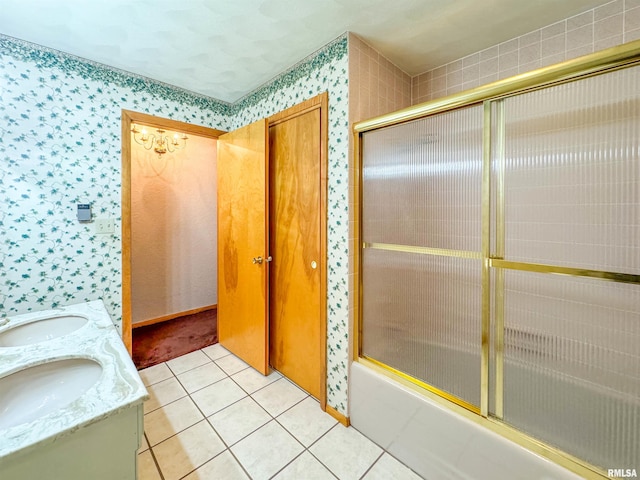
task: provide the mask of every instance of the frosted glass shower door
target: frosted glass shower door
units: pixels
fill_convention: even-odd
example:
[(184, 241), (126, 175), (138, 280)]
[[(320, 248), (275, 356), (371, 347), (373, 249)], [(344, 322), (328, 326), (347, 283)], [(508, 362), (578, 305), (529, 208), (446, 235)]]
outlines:
[(640, 286), (631, 280), (640, 273), (640, 155), (638, 145), (640, 134), (640, 67), (634, 67), (508, 98), (504, 101), (504, 150), (498, 162), (503, 166), (503, 218), (496, 218), (503, 227), (504, 261), (495, 263), (504, 276), (504, 345), (497, 348), (504, 350), (504, 421), (533, 436), (602, 468), (637, 468), (640, 464)]
[(408, 375), (476, 410), (480, 402), (481, 346), (481, 270), (482, 130), (483, 106), (473, 106), (363, 134), (362, 195), (362, 238), (364, 246), (362, 261), (363, 323), (361, 345), (362, 355)]
[(481, 415), (479, 423), (580, 474), (606, 475), (607, 470), (640, 471), (640, 43), (621, 47), (465, 92), (354, 125), (358, 135), (360, 183), (358, 349), (363, 365), (373, 362), (393, 376), (408, 381)]

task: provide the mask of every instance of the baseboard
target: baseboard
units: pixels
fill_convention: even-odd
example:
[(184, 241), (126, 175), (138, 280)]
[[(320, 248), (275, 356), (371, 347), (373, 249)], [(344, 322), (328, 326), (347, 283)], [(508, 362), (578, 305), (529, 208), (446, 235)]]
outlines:
[(179, 312), (156, 318), (145, 320), (141, 322), (137, 322), (132, 324), (133, 329), (137, 328), (151, 325), (171, 320), (180, 317), (199, 313), (210, 310), (217, 310), (217, 304), (215, 304), (181, 312)]
[(339, 422), (346, 427), (350, 426), (350, 422), (349, 417), (348, 417), (342, 414), (332, 407), (328, 405), (326, 407), (326, 412), (334, 418)]

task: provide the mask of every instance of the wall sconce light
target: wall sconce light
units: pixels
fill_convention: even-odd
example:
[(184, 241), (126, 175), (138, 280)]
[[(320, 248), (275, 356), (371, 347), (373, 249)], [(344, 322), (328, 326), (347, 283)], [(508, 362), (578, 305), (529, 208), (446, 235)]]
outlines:
[(156, 130), (157, 133), (148, 133), (144, 126), (140, 131), (137, 125), (133, 124), (131, 129), (135, 142), (141, 145), (147, 150), (153, 149), (158, 155), (159, 159), (164, 154), (168, 152), (172, 153), (178, 150), (185, 148), (188, 137), (184, 134), (180, 135), (177, 133), (170, 137), (165, 135), (165, 130), (159, 129)]

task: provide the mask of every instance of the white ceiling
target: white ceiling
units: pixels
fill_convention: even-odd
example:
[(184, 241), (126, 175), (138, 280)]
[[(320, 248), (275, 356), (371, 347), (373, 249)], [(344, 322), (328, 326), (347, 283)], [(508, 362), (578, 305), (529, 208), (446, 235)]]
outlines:
[(155, 79), (231, 103), (250, 92), (346, 31), (351, 31), (359, 35), (410, 75), (414, 75), (474, 52), (590, 9), (607, 0), (206, 0), (2, 0), (0, 16), (0, 33), (49, 47)]

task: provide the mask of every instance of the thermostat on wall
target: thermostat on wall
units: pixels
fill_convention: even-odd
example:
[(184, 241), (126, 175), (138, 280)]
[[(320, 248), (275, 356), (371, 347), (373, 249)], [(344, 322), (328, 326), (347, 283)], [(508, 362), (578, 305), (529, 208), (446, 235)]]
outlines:
[(91, 205), (92, 204), (77, 204), (77, 217), (79, 222), (89, 222), (92, 220)]

